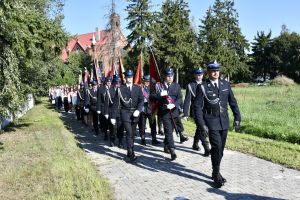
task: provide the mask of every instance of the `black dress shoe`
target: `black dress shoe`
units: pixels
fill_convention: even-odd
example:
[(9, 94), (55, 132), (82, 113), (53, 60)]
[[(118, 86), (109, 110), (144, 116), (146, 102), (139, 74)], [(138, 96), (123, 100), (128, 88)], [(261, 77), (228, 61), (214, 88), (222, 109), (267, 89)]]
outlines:
[(118, 143), (118, 148), (124, 148), (123, 143), (121, 142)]
[(212, 176), (212, 178), (214, 182), (214, 186), (217, 188), (219, 188), (223, 186), (224, 184), (223, 180), (222, 179), (222, 175), (221, 177), (220, 173), (213, 173)]
[(133, 155), (129, 157), (130, 161), (133, 161), (137, 159), (138, 158), (134, 155)]
[(177, 157), (177, 155), (175, 153), (175, 149), (174, 148), (170, 148), (171, 159), (172, 161), (176, 159)]
[(152, 145), (157, 145), (161, 143), (156, 139), (153, 139), (155, 140), (152, 140)]
[(114, 147), (115, 146), (114, 142), (111, 141), (110, 143), (110, 147)]
[(164, 150), (164, 152), (168, 154), (170, 154), (170, 152), (169, 147), (168, 149), (165, 145)]
[(209, 157), (210, 153), (210, 150), (205, 149), (205, 151), (203, 155), (205, 157)]
[(180, 134), (180, 143), (182, 143), (186, 141), (188, 141), (188, 137), (187, 137), (182, 134)]
[(219, 172), (219, 176), (220, 175), (223, 182), (224, 183), (228, 182), (227, 181)]
[(141, 139), (141, 145), (147, 146), (146, 145), (146, 140), (145, 139)]
[(196, 151), (199, 151), (200, 149), (199, 145), (197, 144), (193, 144), (192, 149)]
[(160, 130), (158, 132), (159, 135), (164, 135), (164, 132)]

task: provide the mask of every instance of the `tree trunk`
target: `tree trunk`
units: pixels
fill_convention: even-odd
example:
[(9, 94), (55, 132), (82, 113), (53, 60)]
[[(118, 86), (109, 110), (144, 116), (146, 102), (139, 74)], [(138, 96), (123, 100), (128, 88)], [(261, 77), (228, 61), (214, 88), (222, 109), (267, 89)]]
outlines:
[(179, 75), (178, 71), (179, 71), (177, 67), (176, 72), (176, 83), (180, 82), (179, 81)]

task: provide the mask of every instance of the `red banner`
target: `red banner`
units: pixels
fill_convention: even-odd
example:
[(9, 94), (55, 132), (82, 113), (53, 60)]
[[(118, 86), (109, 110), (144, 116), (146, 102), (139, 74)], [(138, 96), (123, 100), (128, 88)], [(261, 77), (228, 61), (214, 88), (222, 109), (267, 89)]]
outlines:
[(142, 54), (140, 54), (138, 61), (138, 65), (136, 71), (133, 82), (134, 84), (141, 85), (142, 83), (142, 75), (143, 77), (142, 72)]

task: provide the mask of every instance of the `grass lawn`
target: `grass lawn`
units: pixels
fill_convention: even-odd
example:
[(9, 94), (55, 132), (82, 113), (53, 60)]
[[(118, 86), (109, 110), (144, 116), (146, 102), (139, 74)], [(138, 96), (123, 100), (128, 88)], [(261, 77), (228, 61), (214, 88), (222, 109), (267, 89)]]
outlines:
[[(233, 132), (229, 132), (226, 148), (254, 155), (261, 158), (292, 168), (300, 170), (300, 147), (299, 143), (300, 135), (300, 86), (284, 87), (279, 87), (271, 86), (269, 87), (259, 87), (237, 88), (233, 88), (236, 97), (239, 104), (242, 117), (242, 127), (241, 127), (243, 134)], [(183, 120), (185, 131), (188, 135), (193, 136), (195, 129), (195, 125), (192, 121), (184, 122)], [(232, 123), (232, 115), (230, 115), (231, 121)]]
[(98, 199), (114, 199), (113, 193), (106, 180), (100, 177), (96, 169), (87, 158), (82, 150), (78, 146), (73, 134), (68, 131), (59, 117), (60, 114), (51, 109), (47, 109), (48, 103), (44, 99), (41, 103), (37, 105), (24, 116), (17, 125), (8, 129), (8, 131), (0, 135), (0, 199)]

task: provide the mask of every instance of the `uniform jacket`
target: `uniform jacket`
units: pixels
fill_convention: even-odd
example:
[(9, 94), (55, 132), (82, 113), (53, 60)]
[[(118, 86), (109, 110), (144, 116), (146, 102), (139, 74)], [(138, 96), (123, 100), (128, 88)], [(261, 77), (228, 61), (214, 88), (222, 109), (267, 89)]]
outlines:
[(131, 121), (137, 122), (139, 119), (139, 117), (133, 117), (133, 113), (136, 109), (137, 110), (141, 113), (143, 109), (144, 99), (141, 87), (140, 87), (136, 85), (132, 85), (132, 87), (131, 91), (128, 89), (126, 85), (121, 85), (116, 92), (116, 94), (113, 101), (113, 107), (112, 114), (111, 118), (116, 119), (118, 109), (120, 109), (120, 116), (122, 121), (127, 122), (133, 122)]
[(103, 98), (104, 102), (104, 111), (103, 109), (104, 115), (108, 115), (111, 116), (113, 111), (113, 101), (116, 94), (116, 90), (117, 88), (110, 86), (109, 89), (105, 87), (105, 93)]
[[(178, 117), (180, 113), (179, 114), (179, 110), (182, 104), (182, 97), (181, 88), (179, 84), (173, 82), (169, 87), (164, 83), (165, 84), (157, 84), (156, 90), (152, 93), (151, 94), (151, 98), (158, 100), (159, 105), (158, 108), (158, 115), (163, 116), (161, 117), (171, 118), (171, 116), (168, 109), (167, 110), (167, 105), (169, 102), (167, 99), (167, 97), (169, 97), (173, 99), (175, 106), (174, 110), (173, 108), (172, 111), (172, 116), (174, 117)], [(168, 96), (166, 97), (162, 97), (159, 93), (163, 90), (167, 90), (168, 94)]]
[(104, 105), (106, 93), (106, 86), (104, 85), (100, 85), (102, 86), (98, 87), (98, 99), (97, 106), (97, 110), (101, 111), (101, 114), (105, 113), (104, 112)]
[(147, 86), (143, 86), (142, 90), (144, 98), (144, 103), (143, 112), (146, 114), (151, 114), (151, 106), (149, 98), (150, 98), (150, 86), (146, 87)]
[(97, 89), (94, 91), (93, 89), (89, 89), (88, 91), (87, 89), (87, 104), (90, 105), (91, 110), (96, 111), (98, 110), (98, 93), (99, 89)]
[(85, 100), (86, 96), (85, 98), (86, 94), (85, 96), (86, 92), (83, 90), (85, 89), (80, 89), (82, 90), (77, 91), (77, 105), (81, 106), (82, 108), (85, 104)]
[(195, 102), (194, 100), (195, 117), (197, 125), (198, 126), (203, 129), (203, 126), (206, 125), (211, 130), (228, 130), (229, 126), (228, 107), (228, 103), (233, 113), (234, 119), (236, 121), (241, 121), (241, 117), (237, 102), (231, 89), (230, 85), (227, 81), (223, 80), (218, 80), (218, 89), (213, 85), (209, 79), (202, 82), (203, 88), (202, 91), (200, 83), (197, 87), (196, 94)]
[(193, 109), (195, 97), (196, 95), (196, 90), (198, 83), (196, 81), (192, 81), (194, 82), (189, 83), (186, 88), (186, 93), (184, 102), (183, 111), (185, 117), (189, 116), (188, 115), (188, 112), (190, 112), (190, 117), (194, 118), (194, 109)]

